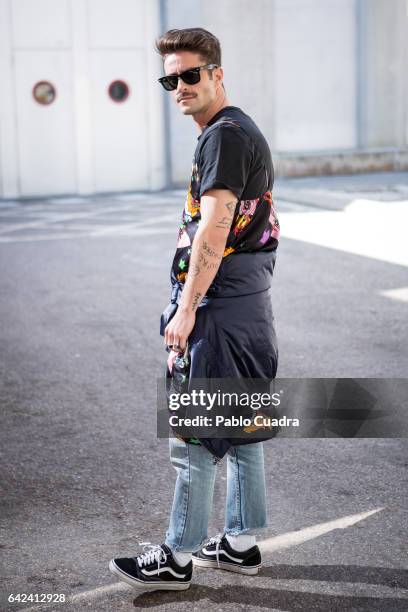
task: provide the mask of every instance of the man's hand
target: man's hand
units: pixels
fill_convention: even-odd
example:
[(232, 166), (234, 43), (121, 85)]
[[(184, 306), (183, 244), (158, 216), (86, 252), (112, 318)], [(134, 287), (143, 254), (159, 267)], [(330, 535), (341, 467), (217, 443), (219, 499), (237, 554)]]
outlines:
[(173, 349), (181, 352), (185, 350), (187, 340), (194, 327), (196, 316), (195, 311), (186, 309), (179, 306), (177, 312), (165, 328), (164, 337), (164, 341), (167, 346), (173, 346)]

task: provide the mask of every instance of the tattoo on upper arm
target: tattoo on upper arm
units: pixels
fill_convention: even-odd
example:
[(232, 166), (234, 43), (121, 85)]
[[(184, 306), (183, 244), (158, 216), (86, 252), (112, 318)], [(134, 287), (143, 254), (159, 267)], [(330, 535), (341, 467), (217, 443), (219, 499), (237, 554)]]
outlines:
[(230, 201), (232, 202), (227, 202), (225, 205), (231, 216), (234, 214), (236, 203), (235, 201)]
[(217, 221), (216, 226), (218, 228), (229, 228), (231, 225), (231, 218), (225, 217), (223, 217), (223, 218)]
[(225, 228), (230, 228), (234, 214), (235, 209), (236, 201), (231, 201), (224, 204), (228, 212), (228, 214), (223, 216), (222, 219), (218, 220), (216, 223), (216, 227), (224, 229)]

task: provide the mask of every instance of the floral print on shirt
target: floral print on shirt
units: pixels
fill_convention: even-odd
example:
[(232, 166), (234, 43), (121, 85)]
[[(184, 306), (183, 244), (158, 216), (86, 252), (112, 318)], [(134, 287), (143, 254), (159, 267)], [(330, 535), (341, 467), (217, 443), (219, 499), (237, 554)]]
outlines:
[[(223, 257), (229, 256), (233, 253), (257, 251), (261, 250), (268, 251), (275, 250), (278, 244), (280, 233), (279, 221), (274, 206), (271, 189), (254, 199), (238, 201), (236, 206), (233, 220), (224, 251)], [(200, 180), (197, 163), (193, 162), (190, 183), (186, 198), (178, 233), (177, 247), (172, 266), (172, 280), (184, 284), (187, 276), (193, 241), (201, 218), (200, 209), (200, 198), (199, 194)]]

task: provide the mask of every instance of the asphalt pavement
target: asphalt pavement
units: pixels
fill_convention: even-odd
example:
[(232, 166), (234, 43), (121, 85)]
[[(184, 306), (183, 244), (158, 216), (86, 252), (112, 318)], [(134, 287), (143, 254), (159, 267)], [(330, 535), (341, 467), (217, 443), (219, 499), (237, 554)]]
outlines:
[[(172, 191), (0, 202), (0, 225), (1, 517), (0, 546), (2, 555), (0, 610), (187, 610), (275, 610), (280, 612), (395, 611), (408, 610), (407, 495), (408, 444), (405, 438), (305, 439), (275, 439), (265, 443), (269, 527), (258, 535), (265, 563), (259, 575), (250, 577), (203, 569), (195, 571), (191, 588), (184, 592), (138, 592), (117, 581), (107, 568), (113, 556), (132, 556), (141, 550), (141, 542), (161, 543), (164, 539), (176, 475), (168, 460), (168, 441), (156, 437), (156, 383), (163, 372), (165, 353), (158, 320), (169, 299), (169, 272), (185, 192)], [(273, 193), (282, 231), (272, 291), (279, 350), (279, 377), (368, 378), (407, 378), (407, 334), (408, 286), (406, 232), (408, 216), (408, 173), (364, 175), (277, 180)], [(219, 465), (209, 536), (222, 530), (225, 499), (226, 467), (224, 460)], [(19, 594), (64, 594), (66, 603), (8, 602), (9, 596)]]

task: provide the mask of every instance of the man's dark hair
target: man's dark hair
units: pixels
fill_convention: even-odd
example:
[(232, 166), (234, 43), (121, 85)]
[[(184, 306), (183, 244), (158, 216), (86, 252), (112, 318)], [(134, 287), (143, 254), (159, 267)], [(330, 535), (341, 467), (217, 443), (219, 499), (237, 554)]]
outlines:
[(166, 54), (181, 51), (188, 51), (199, 54), (202, 60), (207, 63), (213, 63), (221, 66), (221, 50), (220, 43), (217, 37), (210, 32), (202, 28), (198, 28), (172, 29), (156, 39), (156, 49), (164, 59)]

